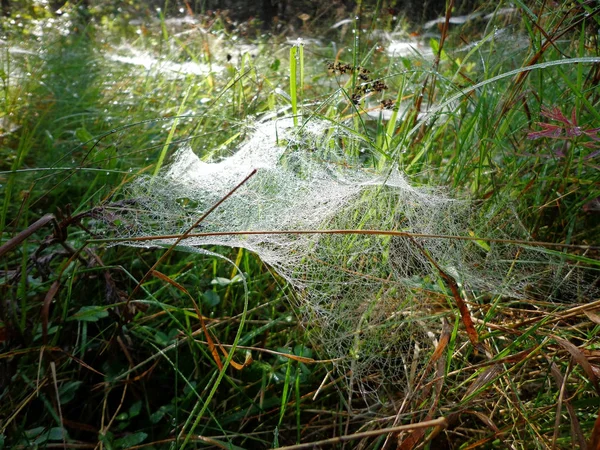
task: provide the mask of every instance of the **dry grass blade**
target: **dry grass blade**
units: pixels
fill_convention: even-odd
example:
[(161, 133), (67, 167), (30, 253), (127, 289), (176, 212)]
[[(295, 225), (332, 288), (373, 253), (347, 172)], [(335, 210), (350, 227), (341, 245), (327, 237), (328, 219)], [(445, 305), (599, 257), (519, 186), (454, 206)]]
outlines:
[[(93, 372), (102, 377), (103, 377), (107, 376), (105, 374), (95, 369), (88, 364), (84, 361), (79, 358), (76, 357), (67, 352), (62, 349), (57, 349), (59, 350), (70, 359), (71, 359), (81, 366)], [(51, 351), (54, 349), (48, 348), (46, 348), (47, 351)]]
[(540, 241), (533, 241), (518, 239), (490, 238), (479, 236), (447, 235), (441, 234), (419, 233), (378, 229), (328, 229), (298, 230), (290, 229), (288, 230), (256, 230), (234, 231), (224, 231), (176, 234), (167, 234), (143, 236), (137, 236), (122, 238), (100, 238), (88, 239), (88, 243), (140, 242), (155, 241), (170, 239), (179, 239), (178, 243), (185, 238), (245, 235), (282, 235), (286, 234), (297, 235), (315, 234), (330, 235), (362, 235), (385, 236), (396, 236), (410, 238), (441, 239), (464, 241), (480, 241), (492, 243), (509, 244), (538, 247), (578, 250), (600, 250), (600, 246), (560, 243)]
[(48, 324), (49, 320), (50, 306), (60, 287), (63, 273), (75, 259), (79, 257), (79, 254), (82, 249), (76, 250), (73, 249), (70, 257), (63, 265), (55, 280), (46, 294), (44, 300), (41, 313), (43, 342), (46, 346), (47, 340)]
[[(425, 420), (430, 420), (434, 415), (438, 408), (444, 381), (444, 375), (446, 362), (446, 358), (442, 358), (451, 336), (452, 329), (446, 320), (443, 320), (442, 330), (440, 338), (423, 376), (427, 374), (431, 365), (436, 363), (435, 381), (429, 384), (423, 389), (423, 393), (420, 397), (419, 402), (428, 396), (432, 386), (435, 386), (435, 395)], [(416, 430), (412, 430), (407, 437), (401, 440), (398, 445), (398, 450), (411, 450), (422, 441), (426, 430), (421, 428)], [(435, 430), (430, 437), (430, 439), (435, 435)], [(399, 416), (395, 419), (398, 420)]]
[(463, 401), (468, 398), (491, 381), (495, 377), (501, 372), (502, 368), (501, 364), (495, 364), (481, 373), (477, 378), (469, 387), (465, 393), (463, 397)]
[(435, 350), (431, 357), (430, 364), (436, 362), (443, 354), (449, 342), (452, 333), (452, 329), (446, 320), (444, 318), (443, 322), (441, 335)]
[[(463, 412), (472, 415), (476, 417), (482, 422), (489, 428), (493, 431), (493, 439), (500, 439), (504, 446), (509, 449), (514, 450), (515, 447), (511, 445), (503, 439), (503, 433), (492, 420), (491, 418), (479, 411), (471, 410), (467, 410)], [(486, 442), (490, 440), (490, 438), (487, 438), (483, 441)]]
[(470, 312), (465, 302), (460, 294), (458, 286), (454, 279), (439, 267), (437, 263), (430, 258), (430, 259), (450, 289), (460, 313), (462, 322), (465, 327), (468, 336), (471, 343), (476, 349), (480, 348), (478, 333), (474, 326), (473, 320)]
[[(250, 352), (248, 352), (244, 361), (244, 363), (240, 364), (233, 360), (233, 357), (230, 361), (230, 364), (237, 370), (241, 370), (250, 365), (253, 361), (253, 359)], [(222, 352), (227, 359), (229, 355), (229, 354), (225, 348), (219, 342), (219, 348)]]
[(479, 338), (477, 331), (474, 326), (473, 320), (470, 312), (466, 304), (460, 294), (458, 286), (455, 280), (443, 271), (440, 268), (440, 274), (444, 279), (450, 288), (460, 313), (462, 321), (467, 332), (468, 337), (475, 349), (480, 349)]
[(460, 313), (462, 321), (465, 327), (469, 339), (476, 350), (480, 349), (479, 338), (477, 331), (474, 326), (473, 320), (470, 312), (460, 293), (457, 282), (447, 273), (441, 267), (431, 256), (421, 244), (412, 237), (410, 237), (410, 241), (416, 246), (424, 257), (434, 266), (450, 289)]
[[(206, 342), (213, 357), (219, 369), (222, 370), (223, 365), (217, 349), (217, 345), (226, 358), (228, 357), (228, 353), (220, 342), (215, 343), (207, 327), (203, 316), (197, 304), (189, 292), (183, 286), (164, 274), (155, 270), (152, 270), (152, 275), (170, 284), (188, 296), (194, 306), (196, 313), (199, 318), (202, 330), (206, 339)], [(245, 363), (240, 364), (231, 359), (230, 364), (237, 370), (241, 370), (251, 364), (253, 360), (249, 353), (244, 362)]]
[(556, 364), (551, 363), (551, 372), (559, 389), (559, 397), (557, 405), (557, 409), (555, 425), (555, 431), (553, 437), (553, 447), (555, 447), (558, 434), (558, 428), (560, 421), (560, 409), (563, 402), (567, 408), (571, 422), (572, 435), (577, 438), (580, 448), (585, 450), (586, 444), (580, 424), (575, 411), (571, 403), (568, 399), (568, 393), (566, 389), (567, 377), (564, 377)]
[(596, 392), (600, 394), (600, 387), (595, 373), (592, 367), (587, 358), (581, 350), (573, 344), (566, 340), (554, 335), (550, 336), (560, 345), (569, 352), (578, 365), (580, 365), (586, 374), (596, 390)]
[(135, 364), (131, 355), (121, 336), (117, 336), (116, 340), (118, 344), (126, 358), (129, 364), (129, 369), (131, 369)]
[(56, 363), (51, 360), (50, 365), (55, 393), (56, 403), (58, 411), (58, 415), (60, 420), (61, 430), (62, 443), (66, 448), (66, 438), (65, 436), (66, 432), (64, 426), (64, 420), (62, 412), (60, 395), (59, 392), (57, 374), (56, 367)]
[(60, 287), (60, 280), (56, 279), (52, 284), (45, 296), (41, 312), (43, 344), (47, 346), (47, 341), (48, 327), (50, 306)]
[(589, 320), (598, 325), (600, 325), (600, 315), (597, 314), (593, 312), (584, 310), (584, 314), (588, 317)]
[[(446, 320), (443, 318), (442, 325), (442, 329), (438, 343), (428, 363), (422, 372), (421, 379), (414, 389), (416, 391), (420, 390), (424, 379), (428, 374), (432, 366), (442, 357), (451, 337), (452, 329)], [(419, 398), (421, 402), (428, 396), (432, 385), (436, 385), (440, 381), (439, 376), (443, 377), (443, 371), (440, 375), (439, 372), (435, 381), (428, 383), (424, 388)], [(439, 364), (438, 366), (438, 373), (439, 371)]]
[(23, 399), (17, 407), (13, 409), (12, 414), (5, 420), (0, 424), (0, 434), (4, 434), (9, 425), (13, 422), (23, 409), (27, 407), (34, 399), (38, 397), (41, 390), (47, 384), (48, 380), (46, 377), (37, 383), (37, 387)]
[[(552, 319), (544, 321), (546, 324), (550, 324), (560, 322), (565, 320), (569, 318), (578, 316), (582, 313), (584, 313), (595, 310), (600, 308), (600, 299), (592, 302), (577, 306), (564, 311), (556, 317)], [(545, 316), (541, 316), (528, 319), (518, 322), (510, 326), (515, 329), (516, 329), (533, 324), (545, 319)]]
[(447, 421), (445, 417), (442, 417), (432, 420), (406, 425), (352, 434), (324, 440), (296, 445), (282, 447), (278, 447), (277, 450), (300, 450), (318, 448), (321, 446), (333, 445), (356, 440), (368, 438), (371, 438), (385, 434), (412, 430), (420, 428), (443, 427), (447, 427)]
[[(117, 418), (122, 408), (123, 408), (129, 384), (129, 373), (126, 380), (126, 381), (123, 385), (123, 390), (121, 395), (120, 400), (114, 412), (107, 425), (104, 423), (108, 413), (108, 399), (111, 392), (110, 388), (105, 390), (104, 401), (103, 400), (102, 410), (101, 429), (99, 434), (104, 435), (108, 433), (111, 428), (113, 423)], [(102, 450), (104, 447), (102, 442), (99, 442), (100, 450)]]
[[(306, 364), (319, 364), (330, 363), (334, 361), (330, 359), (316, 360), (312, 358), (296, 355), (289, 353), (284, 353), (269, 349), (249, 346), (243, 346), (239, 345), (235, 348), (242, 350), (247, 350), (265, 353), (292, 360)], [(219, 347), (224, 348), (229, 348), (233, 346), (230, 344), (219, 344)], [(199, 340), (196, 340), (196, 342), (207, 344), (207, 342)], [(198, 331), (194, 331), (193, 335), (198, 334)]]
[(417, 446), (422, 440), (425, 434), (425, 429), (418, 429), (413, 431), (405, 438), (398, 442), (397, 450), (411, 450)]
[[(560, 427), (563, 399), (565, 398), (566, 384), (568, 377), (569, 372), (567, 371), (567, 376), (563, 378), (558, 368), (553, 364), (551, 369), (557, 383), (559, 390), (559, 394), (556, 407), (556, 412), (554, 426), (554, 431), (552, 439), (552, 447), (555, 449)], [(569, 364), (568, 370), (571, 368), (571, 364)]]
[(450, 340), (452, 329), (445, 319), (443, 323), (441, 335), (438, 343), (429, 363), (424, 375), (429, 371), (429, 367), (434, 364), (436, 365), (436, 372), (434, 381), (426, 386), (421, 397), (422, 402), (429, 394), (432, 385), (436, 387), (436, 396), (429, 410), (428, 417), (431, 418), (436, 410), (444, 380), (445, 368), (446, 360), (444, 352)]

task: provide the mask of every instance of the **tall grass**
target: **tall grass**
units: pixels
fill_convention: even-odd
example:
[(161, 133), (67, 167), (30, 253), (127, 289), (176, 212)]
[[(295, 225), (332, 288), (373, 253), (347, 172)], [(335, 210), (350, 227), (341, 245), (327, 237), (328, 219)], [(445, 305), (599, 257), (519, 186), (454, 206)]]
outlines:
[[(47, 27), (40, 42), (26, 38), (37, 23), (5, 24), (7, 37), (1, 58), (0, 217), (0, 334), (0, 448), (143, 448), (266, 448), (335, 439), (332, 445), (377, 448), (584, 448), (591, 436), (598, 411), (598, 300), (586, 294), (597, 287), (600, 181), (598, 168), (599, 82), (598, 7), (592, 2), (570, 2), (551, 10), (545, 2), (517, 3), (513, 15), (501, 16), (503, 4), (481, 6), (498, 17), (476, 26), (473, 21), (424, 43), (434, 50), (434, 60), (419, 55), (392, 57), (383, 51), (390, 43), (364, 15), (342, 51), (308, 44), (290, 49), (276, 38), (242, 47), (218, 19), (209, 23), (211, 35), (162, 21), (131, 29), (105, 19), (102, 25), (91, 25), (73, 9), (74, 20), (56, 19), (54, 33)], [(216, 160), (233, 152), (256, 117), (282, 115), (291, 104), (295, 124), (317, 115), (349, 129), (347, 151), (366, 167), (380, 170), (397, 164), (416, 184), (443, 185), (482, 204), (477, 222), (499, 223), (507, 233), (522, 226), (532, 240), (583, 245), (582, 249), (549, 250), (563, 257), (565, 267), (586, 266), (590, 269), (579, 290), (564, 290), (561, 304), (525, 291), (520, 301), (462, 289), (485, 352), (471, 345), (451, 293), (422, 281), (423, 290), (431, 293), (427, 326), (434, 343), (419, 352), (422, 363), (406, 370), (407, 389), (392, 385), (381, 386), (378, 401), (347, 392), (346, 375), (335, 372), (322, 349), (303, 328), (301, 317), (286, 299), (293, 294), (282, 279), (248, 250), (218, 248), (221, 259), (183, 250), (164, 255), (165, 249), (106, 247), (89, 241), (105, 237), (105, 227), (97, 221), (99, 209), (127, 198), (126, 184), (141, 174), (157, 174), (177, 146), (191, 145), (201, 157)], [(146, 51), (161, 63), (204, 63), (208, 73), (152, 69), (111, 59), (110, 55), (130, 57)], [(433, 426), (388, 432), (388, 428), (440, 418)], [(523, 224), (507, 223), (507, 210), (515, 211)], [(53, 214), (55, 219), (34, 225), (45, 214)], [(123, 47), (121, 36), (135, 36)], [(473, 223), (472, 236), (482, 236)], [(372, 89), (377, 80), (387, 87)], [(385, 100), (391, 111), (378, 107)]]

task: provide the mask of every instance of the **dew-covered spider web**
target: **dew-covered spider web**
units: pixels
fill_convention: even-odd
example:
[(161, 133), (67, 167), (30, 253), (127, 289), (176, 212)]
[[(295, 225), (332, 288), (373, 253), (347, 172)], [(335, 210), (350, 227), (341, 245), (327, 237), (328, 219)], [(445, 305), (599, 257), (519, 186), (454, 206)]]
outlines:
[[(390, 230), (431, 235), (529, 239), (523, 227), (506, 205), (491, 206), (480, 212), (468, 200), (452, 198), (439, 188), (413, 186), (401, 172), (389, 167), (380, 173), (362, 167), (360, 149), (368, 146), (362, 137), (341, 126), (315, 119), (295, 128), (290, 118), (255, 124), (246, 139), (231, 156), (212, 162), (202, 162), (190, 147), (182, 147), (157, 177), (142, 177), (127, 187), (128, 207), (106, 210), (104, 219), (121, 239), (182, 234), (188, 230), (208, 209), (225, 196), (256, 168), (257, 173), (214, 211), (192, 232), (197, 233), (252, 231), (361, 230)], [(438, 327), (435, 309), (448, 310), (452, 297), (432, 260), (457, 282), (465, 296), (482, 295), (526, 298), (541, 289), (545, 300), (563, 290), (571, 272), (540, 248), (508, 243), (438, 238), (352, 234), (267, 234), (189, 236), (179, 244), (203, 249), (208, 246), (241, 247), (255, 253), (289, 283), (310, 338), (339, 369), (361, 383), (361, 389), (370, 389), (387, 380), (402, 387), (418, 362), (418, 349), (431, 346), (428, 322)], [(175, 243), (175, 237), (155, 241), (126, 241), (126, 245), (147, 246)]]

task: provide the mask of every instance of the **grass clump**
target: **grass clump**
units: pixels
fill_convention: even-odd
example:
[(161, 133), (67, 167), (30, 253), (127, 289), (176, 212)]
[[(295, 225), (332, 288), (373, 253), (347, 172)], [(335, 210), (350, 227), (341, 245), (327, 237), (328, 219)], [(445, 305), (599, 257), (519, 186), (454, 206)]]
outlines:
[[(484, 6), (461, 27), (451, 30), (450, 12), (435, 33), (412, 42), (400, 28), (379, 31), (376, 23), (350, 21), (351, 38), (329, 47), (305, 37), (304, 46), (292, 47), (280, 37), (244, 41), (219, 21), (170, 21), (164, 17), (131, 27), (72, 7), (59, 17), (3, 23), (0, 165), (0, 448), (165, 448), (269, 448), (331, 439), (329, 445), (365, 448), (595, 448), (600, 431), (594, 424), (598, 413), (598, 244), (599, 218), (598, 9), (592, 2), (574, 2), (550, 10), (544, 3)], [(202, 232), (246, 231), (245, 217), (267, 217), (284, 184), (274, 177), (260, 183), (254, 177), (203, 221), (197, 219), (234, 187), (221, 173), (205, 191), (184, 191), (175, 197), (132, 195), (136, 180), (144, 180), (150, 191), (168, 185), (169, 158), (188, 145), (200, 159), (193, 164), (218, 163), (222, 168), (252, 142), (261, 124), (279, 124), (267, 142), (302, 189), (289, 194), (290, 202), (311, 192), (324, 179), (360, 174), (362, 184), (381, 188), (354, 192), (352, 206), (323, 218), (313, 231), (353, 230), (352, 234), (309, 235), (308, 245), (292, 234), (250, 247), (251, 236), (208, 238)], [(311, 210), (285, 210), (265, 231), (312, 231), (300, 219), (315, 217)], [(106, 245), (116, 228), (125, 239), (165, 233), (166, 226), (174, 235), (198, 234), (190, 240), (139, 241), (135, 247)], [(404, 209), (395, 204), (389, 190), (397, 170), (406, 173)], [(264, 256), (285, 246), (295, 251), (277, 263)], [(426, 194), (448, 202), (416, 210)], [(199, 180), (182, 169), (178, 180), (183, 187)], [(423, 223), (444, 227), (447, 233), (423, 228)], [(381, 223), (381, 235), (364, 235)], [(295, 135), (284, 130), (291, 115)], [(312, 177), (314, 166), (322, 170), (322, 178)], [(442, 185), (451, 196), (431, 189)]]

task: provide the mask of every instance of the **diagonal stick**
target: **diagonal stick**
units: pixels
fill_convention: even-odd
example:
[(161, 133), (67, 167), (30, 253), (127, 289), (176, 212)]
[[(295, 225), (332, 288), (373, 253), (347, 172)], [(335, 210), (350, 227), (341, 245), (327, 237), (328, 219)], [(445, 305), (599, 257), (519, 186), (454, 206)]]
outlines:
[(257, 173), (257, 169), (253, 169), (252, 172), (230, 191), (205, 212), (187, 231), (177, 237), (177, 239), (146, 273), (138, 283), (129, 296), (126, 306), (128, 306), (132, 298), (143, 282), (147, 280), (158, 266), (174, 249), (182, 240), (186, 239), (195, 228), (209, 215), (226, 200), (232, 195), (253, 176)]
[(179, 234), (117, 238), (90, 239), (86, 242), (92, 243), (115, 242), (138, 242), (160, 240), (178, 238), (177, 242), (185, 238), (220, 236), (247, 235), (267, 235), (290, 234), (302, 235), (307, 234), (345, 234), (368, 235), (391, 236), (398, 236), (410, 238), (445, 239), (467, 241), (481, 241), (495, 243), (504, 243), (524, 246), (558, 248), (578, 250), (600, 250), (600, 246), (588, 245), (567, 244), (519, 239), (495, 238), (490, 238), (477, 236), (445, 235), (407, 232), (394, 230), (339, 229), (323, 230), (313, 229), (315, 230), (256, 230), (211, 232), (193, 233), (188, 232), (184, 235)]

